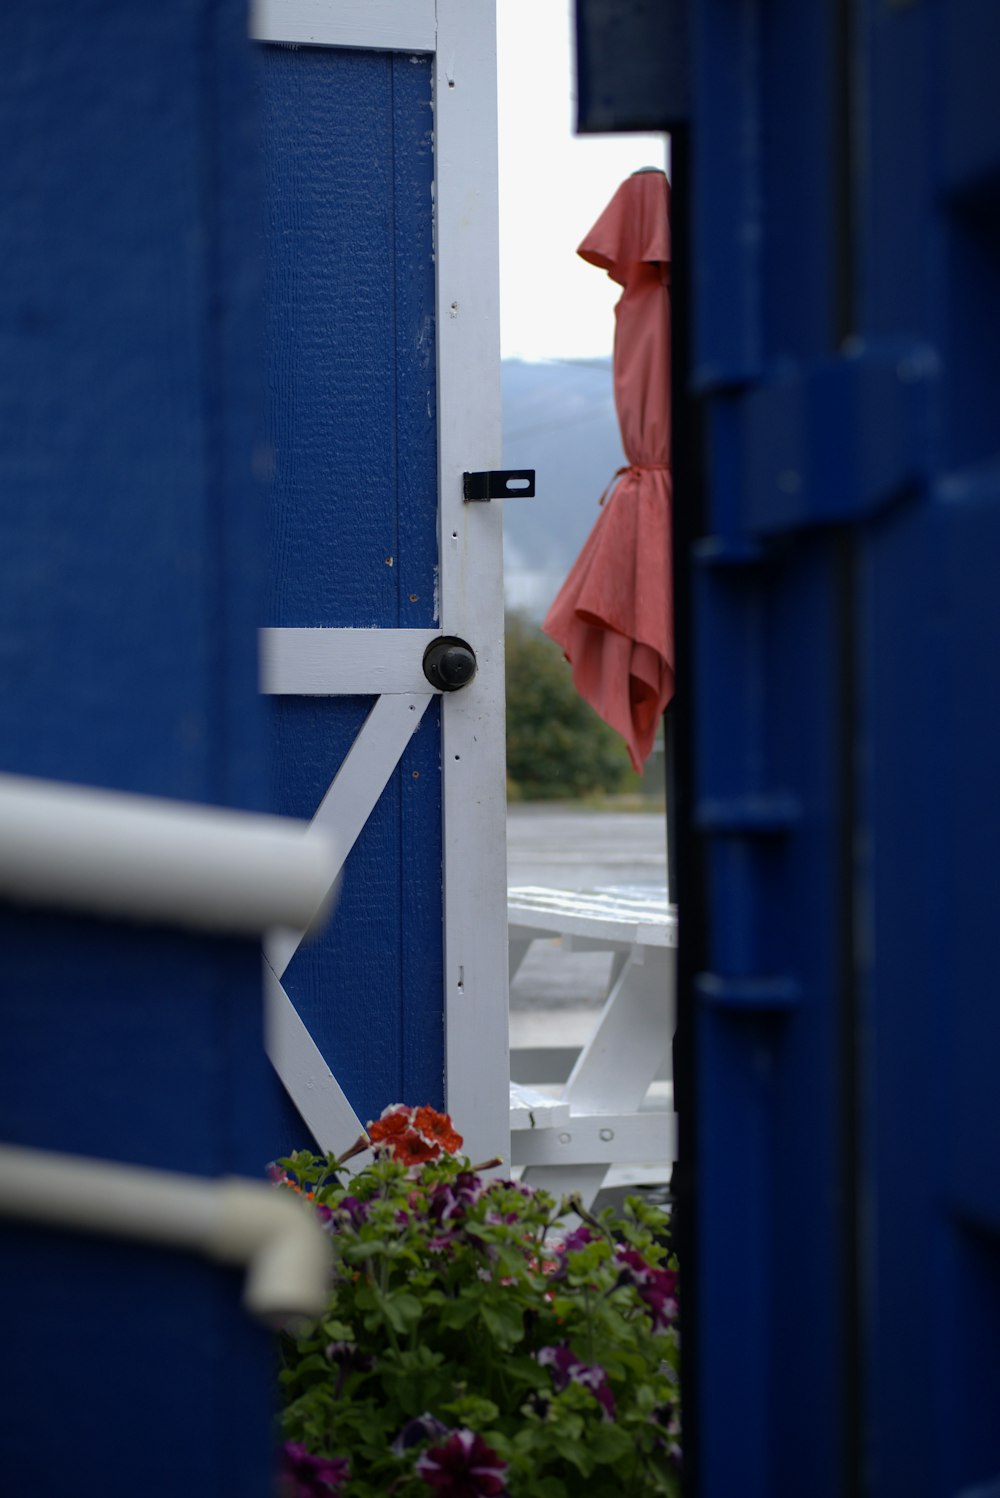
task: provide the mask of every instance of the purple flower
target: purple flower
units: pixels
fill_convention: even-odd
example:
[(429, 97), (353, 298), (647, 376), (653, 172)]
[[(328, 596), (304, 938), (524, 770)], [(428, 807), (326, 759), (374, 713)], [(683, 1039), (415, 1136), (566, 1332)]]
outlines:
[(660, 1269), (648, 1264), (637, 1251), (618, 1248), (617, 1256), (622, 1265), (617, 1285), (633, 1285), (652, 1316), (654, 1331), (665, 1331), (676, 1318), (678, 1313), (677, 1291), (678, 1275), (673, 1271)]
[(658, 1280), (639, 1289), (640, 1297), (651, 1314), (654, 1331), (666, 1331), (676, 1319), (678, 1312), (678, 1303), (672, 1282), (677, 1277), (668, 1271), (657, 1271)]
[(681, 1428), (679, 1411), (671, 1406), (663, 1405), (655, 1408), (651, 1413), (650, 1419), (653, 1424), (659, 1426), (661, 1433), (654, 1438), (656, 1449), (665, 1450), (676, 1467), (680, 1469), (682, 1462), (682, 1449), (680, 1444)]
[(448, 1433), (448, 1427), (427, 1412), (409, 1421), (401, 1430), (392, 1444), (391, 1449), (395, 1455), (401, 1456), (409, 1449), (425, 1440), (436, 1439)]
[(480, 1178), (472, 1172), (464, 1171), (459, 1173), (451, 1184), (443, 1182), (436, 1185), (430, 1195), (428, 1209), (431, 1219), (440, 1227), (455, 1219), (461, 1219), (482, 1194), (483, 1188)]
[(636, 1250), (623, 1248), (620, 1244), (616, 1249), (616, 1256), (624, 1267), (619, 1277), (619, 1284), (645, 1284), (652, 1271), (651, 1267)]
[(427, 1450), (417, 1460), (416, 1471), (425, 1483), (447, 1498), (499, 1498), (506, 1493), (505, 1480), (507, 1467), (479, 1435), (468, 1429), (463, 1428), (451, 1432), (446, 1441)]
[(567, 1235), (562, 1244), (562, 1252), (566, 1254), (580, 1251), (594, 1240), (594, 1234), (584, 1223), (582, 1225)]
[(536, 1358), (540, 1366), (551, 1368), (553, 1383), (557, 1392), (567, 1387), (570, 1380), (572, 1369), (578, 1365), (578, 1361), (567, 1344), (563, 1343), (555, 1346), (547, 1346), (538, 1351)]
[(350, 1375), (355, 1373), (363, 1375), (370, 1372), (375, 1365), (372, 1357), (360, 1351), (356, 1344), (346, 1341), (333, 1341), (325, 1347), (326, 1358), (337, 1368), (337, 1373), (334, 1391), (335, 1398), (341, 1395), (346, 1381)]
[(556, 1280), (560, 1280), (565, 1277), (567, 1269), (568, 1255), (574, 1252), (579, 1252), (594, 1240), (594, 1235), (586, 1225), (582, 1224), (576, 1229), (567, 1235), (561, 1244), (554, 1245), (556, 1257), (555, 1262), (556, 1266), (552, 1273), (551, 1277)]
[(604, 1418), (609, 1421), (615, 1419), (615, 1403), (605, 1370), (598, 1365), (585, 1364), (577, 1358), (566, 1343), (542, 1348), (536, 1355), (539, 1366), (550, 1367), (554, 1390), (561, 1393), (572, 1381), (590, 1390), (602, 1408)]
[(332, 1342), (325, 1347), (326, 1358), (336, 1364), (345, 1373), (352, 1371), (368, 1372), (374, 1367), (373, 1357), (362, 1352), (355, 1343), (341, 1340)]
[(337, 1208), (337, 1212), (345, 1214), (352, 1228), (357, 1231), (365, 1221), (368, 1215), (368, 1207), (353, 1196), (348, 1195), (342, 1198)]
[(341, 1485), (349, 1476), (349, 1463), (343, 1459), (328, 1459), (315, 1456), (308, 1451), (304, 1444), (296, 1442), (286, 1442), (281, 1451), (281, 1469), (279, 1475), (279, 1498), (329, 1498), (329, 1494), (340, 1494)]
[(325, 1204), (320, 1203), (315, 1206), (314, 1210), (316, 1218), (323, 1228), (329, 1230), (333, 1228), (334, 1216), (332, 1210)]

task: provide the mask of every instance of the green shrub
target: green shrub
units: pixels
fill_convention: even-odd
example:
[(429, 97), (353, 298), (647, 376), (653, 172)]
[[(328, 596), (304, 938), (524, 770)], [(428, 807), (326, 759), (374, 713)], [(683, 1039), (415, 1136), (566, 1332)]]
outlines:
[(507, 768), (510, 800), (581, 799), (598, 792), (613, 793), (637, 787), (638, 781), (631, 768), (624, 742), (579, 695), (572, 681), (571, 669), (558, 646), (522, 615), (509, 614), (506, 621)]

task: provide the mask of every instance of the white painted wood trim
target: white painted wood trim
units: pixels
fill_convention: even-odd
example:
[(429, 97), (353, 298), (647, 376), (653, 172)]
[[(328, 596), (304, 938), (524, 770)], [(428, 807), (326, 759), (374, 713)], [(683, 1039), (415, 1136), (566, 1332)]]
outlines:
[(549, 1128), (568, 1123), (570, 1116), (570, 1105), (527, 1086), (511, 1083), (509, 1088), (510, 1104), (510, 1127), (512, 1131), (533, 1128)]
[(445, 896), (445, 995), (447, 1104), (474, 1159), (509, 1153), (509, 1074), (507, 972), (502, 502), (463, 504), (462, 471), (497, 467), (500, 457), (498, 217), (495, 0), (437, 0), (438, 42), (435, 60), (435, 152), (441, 600), (441, 630), (468, 640), (477, 654), (478, 674), (468, 687), (443, 697), (442, 736)]
[(436, 693), (423, 673), (422, 662), (427, 647), (442, 636), (439, 630), (395, 629), (266, 628), (259, 630), (260, 689), (264, 694), (316, 696), (335, 695), (381, 695), (391, 693), (430, 695)]
[(627, 949), (632, 946), (676, 947), (677, 943), (677, 913), (666, 901), (643, 896), (631, 897), (624, 891), (573, 891), (536, 887), (512, 887), (508, 892), (508, 925), (512, 938), (520, 940), (559, 935), (571, 939), (563, 942), (565, 950)]
[(630, 959), (610, 992), (596, 1027), (572, 1071), (562, 1095), (575, 1113), (599, 1114), (619, 1110), (635, 1111), (640, 1106), (670, 1050), (675, 1026), (675, 952), (647, 949), (648, 960), (640, 965)]
[(269, 963), (264, 961), (266, 1047), (269, 1057), (292, 1101), (322, 1150), (339, 1154), (349, 1149), (363, 1130), (363, 1126)]
[(250, 33), (255, 40), (266, 42), (422, 53), (434, 53), (436, 38), (435, 0), (251, 0)]
[[(562, 1126), (517, 1131), (513, 1146), (515, 1164), (527, 1166), (554, 1166), (561, 1169), (577, 1166), (606, 1166), (627, 1161), (650, 1163), (662, 1161), (666, 1176), (668, 1162), (676, 1158), (676, 1115), (671, 1112), (651, 1112), (639, 1114), (613, 1114), (573, 1116)], [(545, 1185), (544, 1177), (532, 1174), (526, 1178), (536, 1185)], [(576, 1190), (575, 1176), (568, 1176), (564, 1190)]]
[[(386, 695), (376, 701), (309, 825), (307, 837), (323, 842), (333, 840), (340, 857), (336, 878), (394, 771), (430, 700), (429, 696)], [(284, 930), (273, 933), (266, 945), (268, 960), (280, 980), (305, 935), (303, 931)]]

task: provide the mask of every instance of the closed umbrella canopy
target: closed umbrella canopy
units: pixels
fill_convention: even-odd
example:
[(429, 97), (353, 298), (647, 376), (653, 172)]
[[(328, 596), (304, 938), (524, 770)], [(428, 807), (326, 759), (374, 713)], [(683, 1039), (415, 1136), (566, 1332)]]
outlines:
[(615, 399), (627, 466), (619, 470), (602, 499), (599, 517), (541, 627), (560, 645), (571, 664), (576, 689), (625, 740), (634, 767), (639, 771), (653, 746), (657, 725), (674, 690), (673, 606), (671, 553), (670, 392), (670, 260), (669, 185), (662, 171), (642, 171), (625, 180), (577, 251), (624, 288), (615, 310), (616, 324), (613, 365)]

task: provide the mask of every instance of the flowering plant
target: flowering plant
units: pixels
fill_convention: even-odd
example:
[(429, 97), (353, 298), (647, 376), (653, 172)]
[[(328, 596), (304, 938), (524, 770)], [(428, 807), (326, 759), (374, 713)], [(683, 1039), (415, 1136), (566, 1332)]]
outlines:
[[(495, 1498), (566, 1498), (679, 1493), (677, 1274), (663, 1244), (664, 1218), (658, 1210), (631, 1198), (620, 1218), (592, 1216), (571, 1198), (557, 1205), (546, 1192), (483, 1174), (499, 1162), (471, 1168), (448, 1115), (395, 1105), (340, 1160), (299, 1151), (271, 1167), (277, 1184), (306, 1198), (332, 1236), (334, 1268), (328, 1309), (318, 1321), (282, 1334), (282, 1498)], [(374, 1160), (357, 1174), (347, 1177), (343, 1162), (370, 1145)], [(563, 1220), (574, 1209), (581, 1221), (570, 1231)]]

